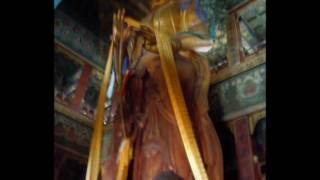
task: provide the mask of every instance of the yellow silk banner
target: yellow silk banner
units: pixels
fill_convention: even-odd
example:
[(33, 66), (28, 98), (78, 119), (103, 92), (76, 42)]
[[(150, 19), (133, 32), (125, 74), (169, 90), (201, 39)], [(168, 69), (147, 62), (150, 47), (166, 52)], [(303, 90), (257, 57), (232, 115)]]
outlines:
[(86, 180), (97, 180), (100, 168), (100, 162), (101, 146), (102, 142), (103, 126), (104, 115), (106, 94), (107, 88), (109, 83), (112, 64), (112, 62), (113, 42), (112, 41), (109, 48), (109, 52), (107, 62), (105, 69), (103, 80), (101, 85), (100, 90), (97, 108), (97, 111), (94, 124), (94, 129), (91, 141), (89, 156), (88, 160), (86, 176)]
[(132, 159), (132, 148), (130, 140), (130, 138), (125, 137), (123, 140), (119, 150), (118, 159), (118, 164), (119, 162), (117, 173), (116, 180), (126, 180), (128, 175), (129, 164), (131, 159)]
[(169, 97), (171, 102), (176, 119), (178, 127), (186, 153), (193, 175), (196, 180), (208, 180), (208, 176), (205, 169), (198, 146), (196, 141), (191, 122), (183, 95), (175, 63), (173, 55), (171, 41), (169, 36), (160, 32), (161, 31), (160, 27), (155, 27), (155, 34), (157, 42), (157, 45), (160, 56), (161, 64), (161, 68), (163, 72), (167, 88), (169, 93)]

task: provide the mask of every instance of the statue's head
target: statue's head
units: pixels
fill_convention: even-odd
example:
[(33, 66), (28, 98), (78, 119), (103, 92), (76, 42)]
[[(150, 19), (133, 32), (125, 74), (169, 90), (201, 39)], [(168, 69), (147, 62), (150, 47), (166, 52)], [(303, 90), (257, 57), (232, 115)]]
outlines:
[(160, 27), (161, 31), (165, 32), (168, 34), (174, 34), (180, 32), (190, 31), (195, 32), (199, 32), (202, 34), (206, 34), (207, 28), (204, 24), (198, 17), (195, 12), (195, 6), (194, 1), (190, 0), (151, 0), (150, 4), (151, 4), (153, 16), (150, 20), (149, 24), (155, 28)]

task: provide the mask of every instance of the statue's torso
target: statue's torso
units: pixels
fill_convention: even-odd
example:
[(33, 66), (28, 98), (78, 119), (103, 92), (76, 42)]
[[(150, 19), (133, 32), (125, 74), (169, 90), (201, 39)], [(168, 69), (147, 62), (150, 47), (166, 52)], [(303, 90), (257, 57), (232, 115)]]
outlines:
[[(160, 60), (158, 55), (147, 54), (141, 58), (141, 61), (137, 68), (136, 73), (141, 74), (139, 78), (143, 79), (143, 91), (144, 91), (142, 107), (143, 119), (143, 128), (140, 129), (140, 137), (137, 138), (138, 144), (135, 148), (137, 152), (134, 161), (135, 165), (134, 174), (135, 179), (151, 179), (163, 171), (172, 171), (185, 179), (189, 179), (192, 177), (188, 162), (182, 142), (171, 105), (164, 78), (161, 68)], [(197, 74), (191, 60), (181, 56), (175, 53), (175, 57), (176, 65), (184, 96), (186, 101), (189, 112), (193, 111), (192, 107), (195, 103), (194, 93)], [(138, 71), (144, 71), (142, 73)]]
[[(133, 76), (129, 77), (127, 90), (129, 95), (127, 101), (130, 105), (131, 110), (129, 115), (133, 122), (134, 135), (133, 142), (133, 174), (128, 174), (135, 180), (149, 180), (153, 179), (162, 172), (171, 171), (186, 180), (193, 179), (193, 177), (185, 151), (170, 100), (162, 70), (160, 58), (158, 54), (143, 50), (142, 56), (138, 59), (133, 60), (138, 62), (137, 66), (133, 68)], [(205, 77), (209, 72), (204, 70), (207, 66), (199, 56), (193, 52), (193, 56), (183, 55), (174, 49), (174, 59), (187, 108), (194, 129), (197, 142), (206, 166), (208, 175), (210, 180), (221, 180), (222, 174), (222, 156), (218, 138), (207, 114), (207, 105), (204, 101), (198, 99), (206, 99), (207, 94), (201, 91)], [(165, 23), (171, 23), (169, 14), (164, 14)], [(168, 32), (178, 28), (179, 22), (172, 28), (165, 28)], [(105, 169), (111, 168), (116, 169), (112, 165), (114, 158)], [(117, 153), (118, 150), (115, 145), (110, 154)], [(152, 15), (151, 22), (154, 19)]]

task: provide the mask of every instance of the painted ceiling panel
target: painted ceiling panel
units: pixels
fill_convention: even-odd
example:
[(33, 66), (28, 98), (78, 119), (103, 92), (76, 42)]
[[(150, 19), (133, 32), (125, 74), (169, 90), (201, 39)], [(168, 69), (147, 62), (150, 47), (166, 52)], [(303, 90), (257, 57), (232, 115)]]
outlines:
[(215, 104), (215, 106), (220, 106), (222, 115), (224, 120), (228, 120), (265, 108), (265, 100), (266, 96), (265, 92), (266, 90), (265, 79), (266, 81), (265, 74), (266, 76), (265, 64), (261, 64), (261, 65), (237, 75), (227, 80), (217, 84), (213, 87), (212, 98), (216, 98), (218, 104)]
[(100, 22), (99, 20), (97, 8), (98, 8), (98, 4), (96, 0), (63, 0), (60, 4), (57, 9), (76, 21), (82, 26), (83, 26), (87, 29), (93, 33), (98, 36), (100, 27)]
[[(100, 51), (98, 45), (98, 39), (107, 39), (111, 33), (112, 16), (112, 12), (115, 12), (119, 8), (125, 8), (128, 16), (131, 16), (137, 19), (141, 19), (145, 15), (149, 8), (149, 0), (69, 0), (63, 0), (58, 7), (56, 11), (57, 17), (61, 18), (62, 15), (57, 14), (64, 14), (66, 19), (71, 19), (75, 22), (63, 23), (64, 19), (59, 24), (55, 24), (55, 33), (56, 37), (68, 46), (78, 52), (96, 65), (104, 68), (105, 61), (101, 62), (101, 58), (99, 56)], [(226, 39), (225, 32), (221, 31), (220, 37), (217, 37), (216, 48), (212, 50), (208, 56), (210, 64), (212, 68), (218, 68), (226, 62)], [(252, 18), (252, 22), (247, 22), (252, 30), (253, 29), (259, 34), (264, 34), (263, 29), (259, 30), (254, 28), (259, 27), (261, 20), (256, 17), (258, 9), (262, 12), (265, 11), (265, 7), (259, 5), (258, 8), (251, 7), (247, 10), (243, 12), (243, 17), (248, 21)], [(246, 0), (222, 0), (226, 2), (227, 6), (233, 6), (245, 1)], [(248, 42), (254, 41), (250, 35), (243, 35), (246, 37)], [(84, 33), (82, 29), (85, 29), (89, 33)], [(99, 32), (104, 32), (102, 37)], [(69, 25), (73, 23), (77, 25)], [(107, 48), (106, 44), (103, 48)]]
[(82, 65), (75, 61), (70, 59), (63, 54), (59, 53), (55, 53), (54, 60), (55, 60), (54, 65), (54, 71), (55, 97), (59, 97), (60, 98), (68, 103), (71, 99), (73, 97), (74, 93), (79, 81), (81, 73), (83, 68)]
[(265, 45), (265, 40), (266, 20), (265, 9), (266, 5), (264, 0), (257, 0), (241, 10), (238, 14), (239, 16), (240, 28), (242, 43), (243, 48), (245, 52), (245, 54), (252, 54)]
[(55, 17), (54, 31), (55, 39), (62, 43), (73, 50), (81, 55), (90, 61), (95, 65), (103, 68), (105, 63), (104, 57), (100, 58), (100, 50), (99, 45), (101, 43), (105, 50), (107, 48), (107, 44), (101, 41), (102, 40), (85, 27), (78, 23), (72, 18), (61, 11), (56, 9), (55, 13)]

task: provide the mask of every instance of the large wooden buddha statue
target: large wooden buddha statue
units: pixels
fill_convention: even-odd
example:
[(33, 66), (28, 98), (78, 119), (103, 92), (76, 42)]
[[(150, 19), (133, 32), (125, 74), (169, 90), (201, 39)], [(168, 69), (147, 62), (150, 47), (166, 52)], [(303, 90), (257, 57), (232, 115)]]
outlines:
[[(125, 123), (126, 136), (130, 138), (133, 151), (127, 178), (137, 180), (168, 179), (200, 179), (193, 173), (199, 166), (191, 163), (199, 163), (190, 158), (198, 147), (201, 161), (205, 170), (203, 171), (209, 180), (223, 180), (223, 167), (221, 146), (213, 124), (208, 115), (208, 106), (207, 97), (209, 81), (209, 67), (206, 59), (193, 50), (197, 47), (210, 44), (212, 42), (203, 38), (207, 36), (206, 27), (195, 15), (193, 4), (181, 11), (181, 2), (174, 2), (167, 0), (153, 0), (152, 4), (153, 12), (141, 23), (154, 30), (154, 33), (161, 33), (148, 38), (142, 33), (131, 33), (127, 38), (124, 48), (127, 52), (130, 63), (130, 75), (126, 83), (125, 100), (124, 106), (126, 117), (126, 121), (120, 121), (119, 110), (115, 111), (110, 147), (107, 153), (109, 158), (103, 163), (102, 174), (102, 180), (112, 180), (116, 179), (119, 163), (121, 144), (124, 136), (122, 123)], [(171, 77), (165, 74), (162, 59), (172, 53), (178, 80), (169, 87), (168, 82)], [(192, 126), (177, 123), (180, 117), (182, 123), (187, 119), (182, 116), (178, 116), (181, 102), (186, 108), (185, 114), (190, 120)], [(183, 101), (178, 100), (174, 105), (175, 89), (181, 89)], [(194, 140), (197, 144), (185, 145), (188, 140), (183, 140), (184, 135)], [(168, 38), (172, 46), (166, 46)], [(173, 70), (169, 67), (168, 71)]]

